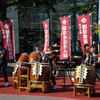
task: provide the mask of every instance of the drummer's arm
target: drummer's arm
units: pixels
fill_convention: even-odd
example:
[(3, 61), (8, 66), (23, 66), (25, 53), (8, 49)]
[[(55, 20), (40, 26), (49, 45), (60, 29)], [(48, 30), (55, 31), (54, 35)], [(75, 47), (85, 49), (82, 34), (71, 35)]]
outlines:
[(51, 51), (48, 51), (44, 52), (45, 55), (50, 54), (53, 52)]
[(86, 63), (84, 64), (88, 63), (89, 58), (88, 54), (86, 54), (86, 58), (84, 63)]
[(59, 50), (52, 50), (54, 51), (49, 51), (45, 52), (45, 54), (49, 54), (57, 52), (59, 52)]
[(5, 54), (4, 53), (0, 55), (0, 59), (2, 59), (3, 58)]

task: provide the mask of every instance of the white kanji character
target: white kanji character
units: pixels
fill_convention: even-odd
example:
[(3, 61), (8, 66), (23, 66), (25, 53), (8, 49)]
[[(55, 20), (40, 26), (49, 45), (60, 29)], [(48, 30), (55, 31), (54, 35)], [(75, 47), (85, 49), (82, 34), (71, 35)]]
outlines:
[(67, 31), (62, 31), (63, 35), (66, 35), (67, 33)]
[(62, 26), (62, 30), (65, 30), (66, 32), (67, 28), (66, 26)]

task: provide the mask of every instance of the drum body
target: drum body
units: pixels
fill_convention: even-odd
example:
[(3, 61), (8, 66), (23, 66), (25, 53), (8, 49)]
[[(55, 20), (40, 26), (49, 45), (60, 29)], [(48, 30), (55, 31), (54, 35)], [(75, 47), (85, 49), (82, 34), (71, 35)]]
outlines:
[(30, 76), (30, 81), (33, 82), (47, 81), (49, 82), (51, 78), (51, 74), (50, 65), (46, 63), (39, 63), (39, 65), (38, 65), (35, 63), (32, 67), (31, 65)]
[(38, 60), (38, 54), (34, 52), (32, 52), (29, 56), (28, 62), (31, 63)]
[[(14, 77), (19, 77), (19, 67), (25, 67), (27, 65), (23, 64), (25, 65), (20, 64), (20, 62), (27, 62), (28, 60), (28, 54), (26, 53), (22, 53), (17, 62), (13, 73), (14, 75)], [(23, 74), (27, 72), (23, 69), (22, 74), (23, 72)], [(28, 65), (27, 67), (29, 67)]]
[[(95, 69), (91, 67), (86, 67), (86, 72), (84, 68), (84, 72), (83, 72), (83, 82), (81, 84), (79, 80), (79, 77), (80, 77), (79, 73), (82, 73), (80, 72), (78, 73), (79, 70), (78, 70), (78, 67), (77, 68), (75, 68), (75, 72), (74, 72), (74, 83), (75, 85), (81, 85), (81, 86), (92, 86), (95, 85), (95, 82), (96, 82), (96, 74), (95, 74)], [(81, 67), (82, 65), (80, 65)], [(80, 70), (81, 71), (81, 70)], [(78, 74), (78, 75), (77, 75)], [(79, 77), (78, 76), (79, 76)]]

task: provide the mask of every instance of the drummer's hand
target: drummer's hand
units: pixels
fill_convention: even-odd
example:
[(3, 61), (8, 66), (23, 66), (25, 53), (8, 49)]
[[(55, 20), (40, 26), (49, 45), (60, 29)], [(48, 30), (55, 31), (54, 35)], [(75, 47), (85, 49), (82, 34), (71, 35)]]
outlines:
[(55, 52), (59, 52), (59, 50), (55, 50)]
[(93, 64), (92, 67), (95, 67), (95, 64)]

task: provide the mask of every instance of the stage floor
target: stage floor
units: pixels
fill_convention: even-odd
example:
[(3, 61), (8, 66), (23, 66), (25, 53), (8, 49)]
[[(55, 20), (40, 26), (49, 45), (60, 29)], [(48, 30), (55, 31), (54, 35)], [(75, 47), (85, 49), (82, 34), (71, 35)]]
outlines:
[[(76, 99), (81, 100), (91, 100), (89, 99), (94, 100), (100, 100), (100, 83), (97, 79), (96, 84), (96, 92), (95, 97), (88, 98), (88, 96), (85, 96), (84, 93), (80, 94), (77, 94), (77, 96), (73, 96), (73, 86), (69, 85), (67, 85), (63, 86), (63, 77), (56, 77), (57, 86), (58, 86), (57, 90), (53, 90), (47, 93), (41, 93), (41, 89), (33, 89), (35, 90), (30, 93), (25, 91), (20, 91), (17, 89), (13, 89), (12, 84), (13, 86), (13, 81), (12, 76), (10, 76), (8, 77), (9, 83), (9, 87), (4, 87), (5, 82), (4, 84), (4, 78), (2, 77), (0, 77), (0, 95), (19, 95), (32, 96), (36, 96), (49, 97), (64, 98), (68, 99), (72, 99), (76, 100), (74, 99), (78, 100)], [(66, 83), (69, 84), (71, 83), (69, 77), (66, 78)]]

